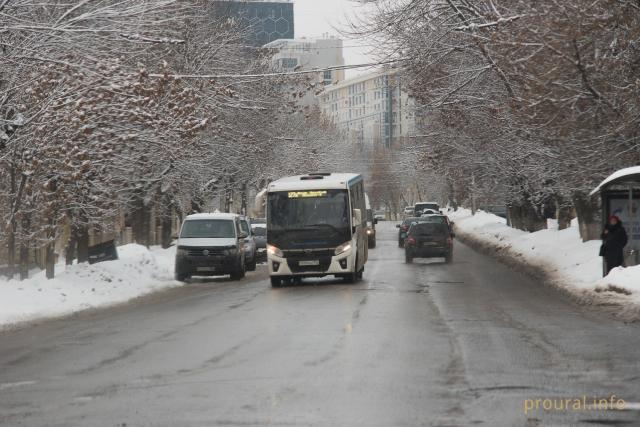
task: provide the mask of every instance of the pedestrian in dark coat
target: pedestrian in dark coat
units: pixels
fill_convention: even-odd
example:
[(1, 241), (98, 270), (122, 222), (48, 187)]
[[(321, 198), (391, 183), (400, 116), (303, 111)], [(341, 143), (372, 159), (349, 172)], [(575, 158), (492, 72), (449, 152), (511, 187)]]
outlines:
[(627, 234), (618, 216), (610, 216), (608, 222), (605, 227), (601, 236), (603, 241), (600, 255), (604, 257), (606, 266), (606, 275), (614, 268), (624, 265), (624, 255), (623, 250), (627, 243), (628, 239)]

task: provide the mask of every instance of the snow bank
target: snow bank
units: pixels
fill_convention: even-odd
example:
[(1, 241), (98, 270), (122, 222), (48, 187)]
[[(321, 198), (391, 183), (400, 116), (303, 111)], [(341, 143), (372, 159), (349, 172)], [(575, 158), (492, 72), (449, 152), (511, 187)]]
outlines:
[(125, 302), (137, 297), (156, 291), (181, 285), (173, 279), (174, 248), (164, 250), (156, 246), (150, 250), (136, 243), (118, 247), (119, 260), (90, 265), (85, 263), (68, 266), (61, 264), (56, 265), (56, 278), (47, 281), (44, 270), (24, 281), (0, 279), (0, 328), (42, 318), (62, 316), (86, 309), (102, 307)]
[(542, 270), (557, 284), (573, 295), (588, 300), (600, 299), (597, 294), (616, 294), (604, 299), (618, 303), (623, 302), (640, 305), (640, 266), (614, 269), (607, 277), (602, 278), (602, 259), (598, 255), (601, 241), (582, 242), (576, 222), (566, 230), (549, 229), (530, 233), (508, 227), (504, 218), (481, 211), (472, 216), (469, 209), (460, 209), (448, 215), (455, 222), (456, 230), (462, 238), (467, 236), (484, 244), (492, 246), (529, 265)]

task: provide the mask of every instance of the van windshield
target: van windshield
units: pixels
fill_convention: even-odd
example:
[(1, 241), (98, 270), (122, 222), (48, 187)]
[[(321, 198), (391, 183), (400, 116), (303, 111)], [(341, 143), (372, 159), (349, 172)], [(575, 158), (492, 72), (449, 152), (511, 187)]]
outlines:
[(184, 224), (180, 236), (182, 238), (235, 238), (234, 223), (232, 220), (216, 219), (204, 219), (202, 220), (187, 220)]

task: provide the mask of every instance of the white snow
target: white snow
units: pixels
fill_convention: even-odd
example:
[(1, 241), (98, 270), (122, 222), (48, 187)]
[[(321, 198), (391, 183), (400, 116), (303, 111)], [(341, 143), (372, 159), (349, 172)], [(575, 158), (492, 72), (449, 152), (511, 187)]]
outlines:
[(589, 195), (593, 195), (599, 191), (602, 187), (611, 182), (627, 176), (636, 175), (640, 175), (640, 166), (633, 166), (616, 171), (600, 183)]
[(118, 247), (119, 260), (104, 262), (92, 265), (86, 263), (67, 266), (62, 262), (56, 266), (56, 277), (51, 280), (46, 279), (44, 270), (24, 281), (0, 278), (0, 328), (43, 318), (63, 316), (85, 309), (104, 307), (125, 302), (148, 293), (182, 285), (173, 279), (175, 248), (163, 249), (157, 247), (147, 248), (136, 243)]
[[(614, 269), (607, 277), (602, 278), (602, 258), (598, 256), (600, 244), (600, 240), (582, 242), (576, 221), (566, 230), (548, 229), (532, 233), (515, 229), (506, 225), (506, 220), (495, 215), (481, 211), (472, 216), (469, 209), (457, 209), (459, 210), (448, 214), (453, 221), (459, 234), (467, 234), (483, 242), (508, 250), (511, 255), (519, 258), (528, 264), (541, 268), (551, 276), (555, 282), (575, 294), (585, 291), (605, 291), (614, 292), (630, 303), (640, 304), (640, 266)], [(624, 293), (630, 294), (624, 297)]]

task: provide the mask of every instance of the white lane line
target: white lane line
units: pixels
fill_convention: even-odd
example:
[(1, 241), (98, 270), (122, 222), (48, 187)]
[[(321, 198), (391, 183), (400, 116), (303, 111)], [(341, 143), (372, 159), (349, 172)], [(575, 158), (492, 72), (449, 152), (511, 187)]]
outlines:
[(20, 381), (18, 382), (4, 383), (0, 383), (0, 391), (3, 390), (24, 386), (32, 385), (37, 383), (37, 381)]

